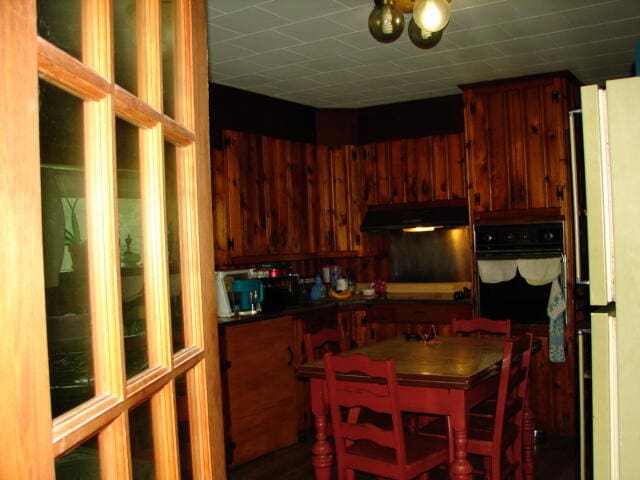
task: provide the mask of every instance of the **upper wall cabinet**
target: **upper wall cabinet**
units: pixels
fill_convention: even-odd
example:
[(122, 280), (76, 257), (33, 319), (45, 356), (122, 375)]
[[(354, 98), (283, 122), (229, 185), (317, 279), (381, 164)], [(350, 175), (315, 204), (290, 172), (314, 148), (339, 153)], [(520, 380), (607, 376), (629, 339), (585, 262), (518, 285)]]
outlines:
[(488, 212), (503, 212), (512, 210), (556, 207), (566, 214), (568, 198), (569, 158), (567, 135), (568, 111), (572, 106), (576, 97), (577, 84), (569, 75), (560, 74), (541, 77), (462, 86), (464, 106), (466, 144), (469, 164), (469, 198), (476, 217)]
[(343, 252), (357, 252), (360, 247), (360, 240), (359, 227), (361, 219), (361, 212), (358, 189), (358, 181), (360, 177), (360, 170), (358, 162), (356, 147), (352, 145), (337, 145), (333, 146), (320, 145), (316, 147), (316, 156), (314, 164), (307, 167), (307, 190), (310, 197), (310, 203), (314, 208), (309, 209), (309, 216), (313, 224), (314, 238), (312, 242), (314, 252), (331, 254)]
[(466, 170), (463, 135), (462, 133), (396, 140), (363, 145), (360, 149), (363, 183), (362, 200), (366, 205), (381, 204), (390, 204), (466, 198)]
[(309, 251), (310, 234), (307, 210), (307, 196), (306, 166), (314, 155), (314, 147), (308, 144), (235, 131), (225, 130), (222, 134), (222, 149), (213, 149), (214, 175), (213, 182), (215, 230), (215, 264), (242, 263), (243, 257), (278, 254), (295, 254)]

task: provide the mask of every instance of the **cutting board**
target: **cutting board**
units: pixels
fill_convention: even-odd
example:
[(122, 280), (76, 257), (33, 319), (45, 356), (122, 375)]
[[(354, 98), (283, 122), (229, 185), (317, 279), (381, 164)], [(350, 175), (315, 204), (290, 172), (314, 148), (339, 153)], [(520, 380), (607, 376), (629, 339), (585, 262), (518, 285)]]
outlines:
[[(471, 282), (419, 282), (415, 283), (407, 282), (399, 282), (397, 283), (387, 283), (387, 295), (392, 298), (421, 299), (435, 299), (452, 300), (455, 292), (461, 291), (465, 288), (471, 289)], [(360, 290), (370, 288), (370, 283), (358, 283), (355, 289)]]

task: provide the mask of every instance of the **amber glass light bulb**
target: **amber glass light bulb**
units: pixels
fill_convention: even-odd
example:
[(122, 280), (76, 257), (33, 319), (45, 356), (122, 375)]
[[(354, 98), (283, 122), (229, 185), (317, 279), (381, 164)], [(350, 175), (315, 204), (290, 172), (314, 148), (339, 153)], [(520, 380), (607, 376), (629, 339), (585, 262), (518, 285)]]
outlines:
[(371, 35), (378, 41), (384, 43), (389, 43), (394, 41), (401, 35), (404, 28), (404, 17), (391, 0), (383, 0), (377, 3), (369, 17), (368, 25)]
[(451, 13), (449, 3), (447, 0), (420, 0), (416, 2), (413, 11), (413, 19), (420, 29), (432, 32), (440, 31), (446, 26), (449, 21)]
[(422, 49), (429, 49), (438, 44), (442, 37), (444, 29), (434, 32), (429, 32), (429, 31), (420, 29), (412, 17), (409, 23), (408, 30), (408, 34), (411, 41), (414, 45)]

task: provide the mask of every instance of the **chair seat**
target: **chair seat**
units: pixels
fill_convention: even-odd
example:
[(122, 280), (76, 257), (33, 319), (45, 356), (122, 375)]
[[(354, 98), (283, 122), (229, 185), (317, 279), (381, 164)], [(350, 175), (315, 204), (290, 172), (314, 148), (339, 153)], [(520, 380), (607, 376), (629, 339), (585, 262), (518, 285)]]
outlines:
[[(448, 459), (448, 444), (446, 439), (426, 436), (417, 434), (405, 433), (404, 437), (405, 441), (407, 461), (410, 464), (425, 460), (425, 452), (432, 452), (431, 456), (441, 458), (428, 458), (428, 463), (435, 463), (446, 462)], [(392, 448), (383, 447), (373, 442), (366, 440), (361, 440), (355, 442), (350, 446), (345, 449), (348, 454), (354, 454), (372, 459), (390, 463), (396, 463), (395, 450)]]

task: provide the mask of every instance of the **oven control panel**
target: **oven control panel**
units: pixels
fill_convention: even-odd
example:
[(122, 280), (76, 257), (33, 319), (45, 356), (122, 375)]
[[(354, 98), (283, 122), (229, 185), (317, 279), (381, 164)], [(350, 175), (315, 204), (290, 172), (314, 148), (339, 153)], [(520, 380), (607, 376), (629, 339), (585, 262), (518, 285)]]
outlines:
[(560, 221), (555, 222), (510, 224), (498, 224), (474, 225), (474, 246), (477, 253), (483, 252), (492, 253), (527, 253), (536, 254), (560, 252), (564, 252), (564, 224)]

